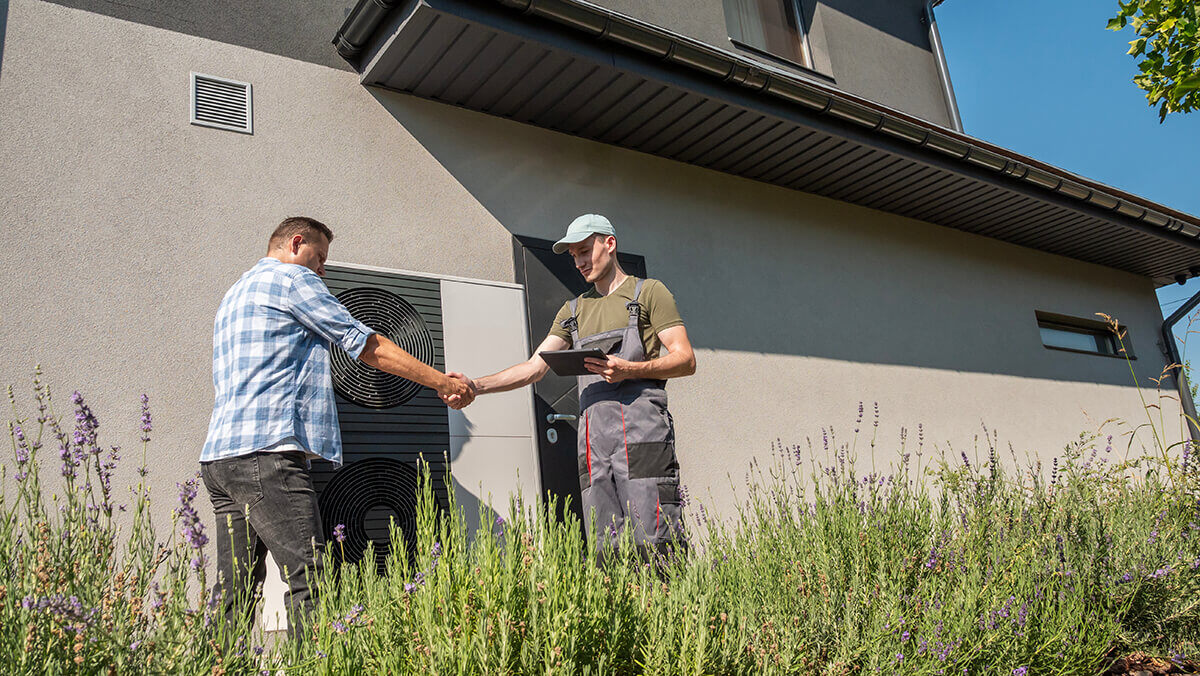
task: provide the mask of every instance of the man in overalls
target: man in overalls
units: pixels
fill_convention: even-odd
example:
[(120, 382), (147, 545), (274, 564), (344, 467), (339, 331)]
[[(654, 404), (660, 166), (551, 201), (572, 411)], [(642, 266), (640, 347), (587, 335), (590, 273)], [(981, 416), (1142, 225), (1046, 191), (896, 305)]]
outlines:
[[(576, 219), (553, 248), (555, 253), (570, 253), (580, 274), (595, 287), (562, 306), (547, 336), (529, 360), (472, 382), (477, 394), (507, 391), (540, 381), (550, 368), (538, 353), (555, 350), (600, 348), (608, 357), (586, 361), (590, 375), (579, 376), (578, 465), (584, 515), (592, 541), (600, 553), (616, 544), (624, 527), (631, 528), (634, 540), (643, 551), (663, 553), (682, 541), (679, 468), (675, 453), (673, 421), (667, 407), (666, 380), (695, 373), (695, 356), (671, 292), (658, 280), (629, 277), (618, 263), (616, 231), (606, 217), (589, 213)], [(447, 404), (456, 405), (455, 397), (447, 397)]]

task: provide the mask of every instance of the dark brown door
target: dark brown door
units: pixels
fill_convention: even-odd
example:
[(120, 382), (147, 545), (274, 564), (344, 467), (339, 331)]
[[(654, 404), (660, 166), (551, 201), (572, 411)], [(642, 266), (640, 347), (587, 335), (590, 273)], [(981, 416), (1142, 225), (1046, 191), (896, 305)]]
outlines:
[[(576, 455), (576, 418), (578, 414), (578, 393), (575, 378), (558, 376), (551, 371), (534, 388), (534, 394), (541, 479), (544, 490), (558, 501), (560, 517), (569, 499), (570, 511), (582, 518)], [(514, 236), (514, 261), (517, 281), (525, 286), (531, 348), (536, 348), (547, 335), (554, 318), (564, 302), (585, 292), (589, 287), (575, 268), (571, 257), (565, 254), (559, 255), (552, 252), (553, 241)], [(644, 257), (620, 252), (617, 257), (626, 273), (643, 278), (647, 275)]]

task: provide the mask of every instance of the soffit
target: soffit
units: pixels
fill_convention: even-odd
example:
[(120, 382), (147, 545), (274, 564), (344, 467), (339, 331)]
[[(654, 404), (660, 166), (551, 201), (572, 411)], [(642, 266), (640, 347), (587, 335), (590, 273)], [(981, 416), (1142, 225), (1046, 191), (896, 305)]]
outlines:
[[(547, 18), (502, 7), (517, 1), (423, 0), (401, 4), (383, 19), (361, 61), (362, 82), (791, 189), (811, 193), (1142, 275), (1164, 284), (1193, 267), (1200, 271), (1200, 226), (1193, 218), (989, 145), (836, 92), (820, 100), (823, 84), (796, 82), (757, 64), (726, 67), (716, 50), (658, 43), (662, 31), (633, 34), (637, 26), (606, 24), (595, 36), (563, 24), (567, 19), (582, 27), (593, 15)], [(561, 0), (556, 6), (570, 8), (585, 4)]]

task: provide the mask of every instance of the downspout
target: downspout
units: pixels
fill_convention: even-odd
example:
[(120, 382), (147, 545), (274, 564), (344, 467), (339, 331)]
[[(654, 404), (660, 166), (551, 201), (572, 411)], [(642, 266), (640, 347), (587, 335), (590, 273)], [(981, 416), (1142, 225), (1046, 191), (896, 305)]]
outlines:
[(926, 3), (924, 11), (929, 33), (929, 38), (939, 75), (952, 129), (960, 133), (964, 131), (956, 98), (951, 81), (948, 67), (933, 8), (936, 3), (931, 0)]
[(385, 16), (400, 0), (360, 0), (349, 14), (332, 41), (341, 57), (352, 62), (366, 45)]
[[(1172, 375), (1179, 391), (1181, 406), (1186, 416), (1192, 439), (1200, 442), (1200, 429), (1196, 426), (1197, 414), (1187, 377), (1183, 367), (1183, 362), (1173, 332), (1174, 325), (1186, 316), (1200, 304), (1200, 290), (1164, 321), (1161, 330), (1162, 346), (1170, 365), (1179, 365)], [(1179, 283), (1183, 284), (1182, 275)]]

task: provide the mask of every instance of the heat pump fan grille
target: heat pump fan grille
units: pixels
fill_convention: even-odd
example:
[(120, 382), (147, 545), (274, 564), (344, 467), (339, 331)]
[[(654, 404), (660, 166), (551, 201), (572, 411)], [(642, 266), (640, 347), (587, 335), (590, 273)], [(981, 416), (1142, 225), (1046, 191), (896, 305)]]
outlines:
[[(336, 296), (353, 316), (392, 341), (426, 364), (434, 365), (434, 342), (424, 321), (416, 309), (408, 302), (395, 294), (383, 289), (367, 287), (355, 287), (342, 292)], [(414, 382), (380, 371), (352, 358), (336, 345), (332, 351), (332, 375), (336, 391), (350, 401), (367, 408), (384, 409), (404, 404), (417, 395), (421, 386)]]
[(345, 525), (345, 540), (335, 548), (335, 552), (343, 553), (345, 563), (357, 563), (365, 554), (368, 542), (373, 542), (377, 569), (383, 571), (392, 546), (387, 536), (389, 523), (392, 518), (403, 537), (407, 552), (414, 552), (416, 532), (417, 496), (419, 489), (418, 473), (414, 465), (389, 458), (372, 458), (353, 463), (334, 473), (332, 479), (320, 494), (319, 503), (322, 521), (327, 537), (338, 524)]

